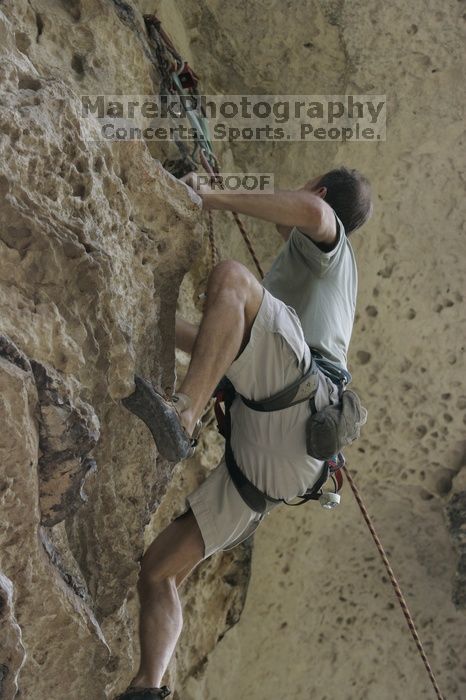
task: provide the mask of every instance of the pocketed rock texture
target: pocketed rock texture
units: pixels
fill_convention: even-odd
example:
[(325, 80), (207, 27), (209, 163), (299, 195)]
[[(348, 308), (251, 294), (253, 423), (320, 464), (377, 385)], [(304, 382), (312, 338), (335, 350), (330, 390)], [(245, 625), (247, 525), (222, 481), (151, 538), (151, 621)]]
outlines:
[(13, 697), (17, 689), (17, 685), (16, 681), (18, 673), (24, 660), (25, 652), (21, 637), (21, 630), (15, 617), (13, 603), (13, 586), (11, 581), (2, 574), (0, 576), (0, 618), (2, 633), (2, 637), (0, 640), (0, 651), (2, 662), (0, 666), (0, 692), (3, 697)]
[[(200, 200), (162, 168), (161, 161), (177, 153), (159, 142), (102, 142), (94, 119), (81, 119), (80, 96), (102, 94), (152, 95), (160, 84), (141, 15), (156, 12), (179, 48), (202, 78), (202, 90), (209, 94), (388, 94), (387, 142), (343, 145), (331, 142), (217, 144), (225, 171), (274, 172), (277, 187), (295, 187), (335, 164), (346, 163), (367, 172), (375, 189), (375, 216), (354, 242), (360, 273), (358, 309), (350, 357), (355, 384), (370, 412), (363, 438), (347, 455), (404, 589), (446, 699), (458, 700), (466, 694), (466, 680), (461, 652), (465, 644), (465, 513), (464, 258), (461, 167), (462, 108), (464, 5), (450, 0), (442, 4), (333, 0), (173, 1), (71, 0), (5, 0), (0, 3), (0, 390), (1, 401), (0, 546), (0, 697), (45, 700), (102, 700), (125, 686), (137, 664), (135, 587), (141, 554), (156, 534), (185, 508), (185, 498), (217, 463), (223, 450), (209, 409), (204, 417), (206, 426), (196, 457), (176, 467), (159, 459), (148, 430), (121, 406), (120, 399), (132, 391), (135, 370), (170, 391), (185, 372), (187, 357), (174, 351), (174, 317), (177, 307), (188, 319), (198, 320), (209, 265)], [(275, 511), (251, 541), (204, 562), (182, 588), (186, 627), (166, 680), (176, 700), (288, 697), (294, 700), (401, 700), (433, 697), (433, 692), (347, 485), (340, 510), (326, 514), (315, 505)], [(221, 255), (251, 265), (247, 253), (227, 214), (214, 214)], [(249, 228), (260, 259), (270, 262), (281, 242), (272, 225), (250, 220)]]
[[(85, 134), (80, 125), (80, 93), (111, 92), (152, 94), (157, 88), (156, 73), (150, 61), (140, 9), (109, 2), (8, 2), (0, 4), (1, 148), (0, 184), (1, 306), (0, 353), (1, 390), (0, 565), (2, 586), (1, 699), (17, 697), (53, 700), (64, 696), (100, 700), (126, 685), (137, 662), (135, 584), (144, 545), (144, 529), (166, 493), (175, 466), (159, 460), (149, 432), (121, 406), (119, 399), (131, 393), (136, 369), (168, 391), (174, 384), (174, 321), (179, 285), (201, 250), (203, 230), (199, 198), (168, 174), (143, 143), (104, 143), (94, 139), (92, 119)], [(187, 610), (195, 609), (203, 587), (218, 593), (206, 596), (203, 613), (206, 635), (191, 632), (183, 657), (185, 675), (197, 670), (217, 640), (239, 617), (249, 577), (250, 547), (207, 563), (186, 589)], [(180, 512), (184, 504), (179, 502), (169, 514), (169, 520)]]

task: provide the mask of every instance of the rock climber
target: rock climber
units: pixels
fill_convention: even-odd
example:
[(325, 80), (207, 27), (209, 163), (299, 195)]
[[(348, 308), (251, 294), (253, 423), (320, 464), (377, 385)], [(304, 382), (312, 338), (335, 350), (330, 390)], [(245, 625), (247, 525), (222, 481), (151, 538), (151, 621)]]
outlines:
[[(196, 187), (195, 173), (184, 180), (199, 192), (204, 210), (230, 210), (274, 223), (285, 242), (261, 284), (245, 266), (232, 259), (218, 263), (209, 277), (202, 319), (198, 326), (176, 317), (176, 346), (191, 355), (188, 371), (177, 393), (167, 400), (146, 379), (135, 377), (135, 391), (122, 403), (149, 426), (161, 456), (177, 462), (191, 456), (194, 450), (200, 418), (220, 380), (226, 376), (241, 396), (257, 401), (281, 391), (301, 377), (311, 365), (311, 347), (336, 368), (346, 369), (348, 348), (354, 319), (357, 289), (357, 268), (349, 237), (366, 222), (372, 212), (371, 189), (368, 180), (357, 170), (341, 166), (314, 178), (296, 190), (278, 190), (269, 194), (214, 192), (208, 187)], [(236, 488), (223, 459), (202, 484), (186, 498), (186, 510), (155, 538), (142, 559), (138, 588), (140, 604), (140, 664), (137, 673), (119, 700), (157, 700), (171, 693), (161, 684), (184, 624), (178, 588), (198, 564), (215, 553), (235, 547), (250, 536), (274, 507), (273, 503), (262, 515), (249, 508)], [(231, 443), (237, 463), (251, 482), (274, 498), (293, 499), (315, 483), (324, 464), (306, 453), (305, 425), (311, 409), (306, 401), (279, 411), (264, 413), (251, 410), (237, 397), (231, 407)], [(338, 388), (326, 372), (318, 371), (314, 401), (318, 410), (338, 401)]]

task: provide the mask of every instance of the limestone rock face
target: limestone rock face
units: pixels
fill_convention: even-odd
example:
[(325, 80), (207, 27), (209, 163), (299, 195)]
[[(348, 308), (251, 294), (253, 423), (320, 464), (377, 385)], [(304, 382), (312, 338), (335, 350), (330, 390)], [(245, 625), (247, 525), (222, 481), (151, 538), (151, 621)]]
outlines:
[[(156, 72), (149, 58), (141, 7), (109, 2), (4, 2), (0, 8), (1, 139), (0, 144), (0, 381), (1, 387), (0, 564), (2, 587), (1, 698), (21, 697), (54, 700), (67, 692), (73, 700), (110, 697), (128, 682), (137, 662), (135, 585), (144, 544), (144, 528), (162, 500), (173, 475), (173, 466), (159, 459), (148, 431), (120, 405), (119, 399), (131, 393), (136, 369), (167, 391), (174, 385), (174, 318), (180, 282), (202, 248), (200, 199), (170, 175), (142, 142), (106, 143), (92, 139), (93, 122), (82, 132), (79, 100), (81, 93), (136, 92), (151, 94), (157, 89)], [(205, 606), (204, 617), (209, 633), (184, 656), (183, 675), (199, 667), (221, 634), (239, 618), (249, 577), (250, 549), (242, 548), (234, 554), (208, 562), (186, 590), (187, 599), (198, 599), (194, 591), (217, 580), (216, 571), (233, 583), (220, 584), (217, 603)], [(168, 515), (171, 520), (185, 506), (181, 500)]]
[[(1, 489), (2, 529), (0, 535), (2, 569), (9, 581), (4, 615), (5, 627), (13, 642), (15, 631), (17, 651), (2, 639), (2, 652), (7, 654), (1, 662), (4, 673), (2, 689), (4, 698), (14, 697), (17, 686), (26, 697), (34, 692), (57, 694), (63, 691), (62, 682), (65, 662), (80, 645), (83, 663), (96, 664), (101, 669), (107, 663), (110, 651), (91, 609), (67, 584), (49, 557), (42, 543), (48, 536), (40, 527), (39, 476), (38, 454), (39, 434), (37, 420), (38, 400), (37, 391), (32, 373), (1, 357), (0, 361), (2, 406), (2, 433), (1, 450), (2, 466)], [(71, 664), (66, 674), (71, 684), (78, 682), (89, 693), (94, 692), (92, 678), (82, 678), (78, 664)], [(50, 669), (50, 677), (42, 680), (34, 670), (40, 667)]]
[(24, 660), (25, 652), (21, 637), (21, 630), (17, 622), (14, 611), (13, 600), (13, 586), (10, 580), (2, 574), (0, 574), (0, 617), (2, 633), (2, 637), (0, 641), (0, 656), (1, 660), (0, 671), (0, 695), (3, 697), (13, 697), (18, 689), (17, 682), (18, 674)]
[(39, 460), (39, 476), (42, 523), (49, 526), (55, 525), (77, 509), (82, 498), (84, 482), (88, 472), (96, 466), (95, 461), (87, 457), (88, 452), (94, 448), (100, 436), (98, 419), (91, 406), (78, 399), (74, 405), (67, 395), (62, 380), (56, 372), (33, 360), (31, 364), (37, 386), (40, 411), (39, 448), (42, 454)]
[[(5, 0), (0, 3), (0, 295), (0, 697), (45, 700), (103, 700), (124, 687), (138, 662), (136, 585), (140, 556), (159, 531), (185, 509), (185, 498), (217, 463), (223, 451), (210, 408), (204, 417), (205, 429), (195, 457), (175, 467), (159, 458), (149, 433), (119, 402), (132, 391), (135, 370), (169, 392), (185, 372), (187, 356), (173, 351), (175, 310), (198, 322), (210, 265), (200, 200), (160, 165), (177, 152), (155, 141), (100, 141), (92, 118), (82, 125), (80, 95), (158, 94), (159, 79), (142, 16), (155, 11), (183, 54), (199, 74), (206, 94), (388, 94), (388, 141), (375, 144), (241, 142), (215, 145), (225, 171), (274, 172), (277, 187), (294, 187), (342, 161), (365, 172), (373, 182), (376, 209), (371, 223), (353, 238), (360, 274), (358, 307), (350, 357), (355, 386), (370, 412), (363, 438), (348, 451), (349, 462), (389, 552), (446, 698), (459, 700), (466, 692), (460, 649), (464, 649), (465, 511), (464, 263), (466, 247), (463, 227), (460, 142), (464, 129), (462, 100), (464, 7), (454, 0), (442, 4), (327, 0), (271, 1), (169, 0)], [(429, 698), (433, 694), (359, 513), (346, 487), (341, 508), (330, 515), (313, 506), (275, 511), (251, 540), (202, 564), (182, 588), (186, 626), (166, 679), (175, 700), (232, 700), (237, 697), (336, 700)], [(213, 214), (221, 257), (233, 257), (254, 269), (228, 214)], [(259, 258), (269, 264), (280, 247), (280, 238), (270, 224), (247, 222)]]

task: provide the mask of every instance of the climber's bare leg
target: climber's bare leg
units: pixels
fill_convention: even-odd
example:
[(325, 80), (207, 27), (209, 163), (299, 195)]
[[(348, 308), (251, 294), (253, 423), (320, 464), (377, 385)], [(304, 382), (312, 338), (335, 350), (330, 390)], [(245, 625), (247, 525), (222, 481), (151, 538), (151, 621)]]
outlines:
[(199, 329), (198, 325), (188, 322), (177, 314), (176, 316), (175, 331), (175, 343), (177, 348), (191, 355)]
[(218, 383), (235, 359), (245, 347), (249, 339), (251, 329), (262, 301), (263, 287), (244, 265), (233, 260), (220, 262), (214, 269), (209, 278), (203, 316), (193, 348), (189, 367), (179, 391), (186, 394), (191, 398), (191, 407), (182, 413), (182, 421), (190, 434)]
[(165, 673), (173, 653), (183, 625), (182, 610), (177, 588), (186, 577), (200, 562), (204, 556), (204, 541), (191, 508), (162, 531), (149, 547), (143, 557), (138, 585), (140, 604), (140, 619), (139, 632), (141, 653), (139, 670), (130, 685), (145, 688), (160, 687)]

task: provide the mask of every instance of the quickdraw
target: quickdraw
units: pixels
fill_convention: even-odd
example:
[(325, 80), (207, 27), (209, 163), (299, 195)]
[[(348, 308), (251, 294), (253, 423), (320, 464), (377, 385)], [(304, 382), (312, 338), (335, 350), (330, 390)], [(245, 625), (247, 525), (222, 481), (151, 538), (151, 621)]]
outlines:
[(154, 53), (155, 62), (157, 66), (161, 77), (160, 93), (162, 100), (168, 96), (179, 96), (180, 104), (187, 108), (184, 111), (196, 136), (191, 153), (188, 148), (185, 141), (175, 136), (175, 142), (182, 157), (176, 161), (165, 162), (164, 166), (177, 177), (181, 177), (189, 172), (197, 170), (200, 164), (199, 154), (202, 150), (211, 166), (217, 167), (217, 161), (212, 148), (207, 120), (204, 114), (198, 115), (194, 109), (188, 109), (187, 106), (196, 104), (195, 98), (199, 96), (198, 89), (199, 78), (195, 72), (181, 56), (174, 46), (170, 38), (162, 28), (160, 20), (154, 15), (143, 15)]
[[(184, 105), (196, 103), (194, 98), (199, 96), (198, 88), (199, 78), (195, 72), (181, 56), (174, 46), (170, 38), (161, 26), (160, 20), (154, 15), (143, 15), (152, 44), (155, 61), (161, 77), (160, 95), (162, 99), (168, 95), (177, 95), (181, 101), (185, 99)], [(202, 166), (206, 172), (219, 181), (220, 175), (219, 163), (214, 153), (210, 137), (208, 122), (203, 112), (200, 117), (194, 109), (186, 109), (186, 115), (197, 138), (190, 153), (185, 142), (175, 136), (175, 142), (180, 154), (181, 158), (174, 160), (166, 160), (162, 165), (176, 177), (180, 178)], [(259, 274), (262, 280), (264, 274), (247, 233), (237, 213), (232, 212), (233, 217), (238, 227)], [(211, 265), (215, 265), (218, 258), (211, 212), (209, 212), (209, 241), (211, 252)]]

